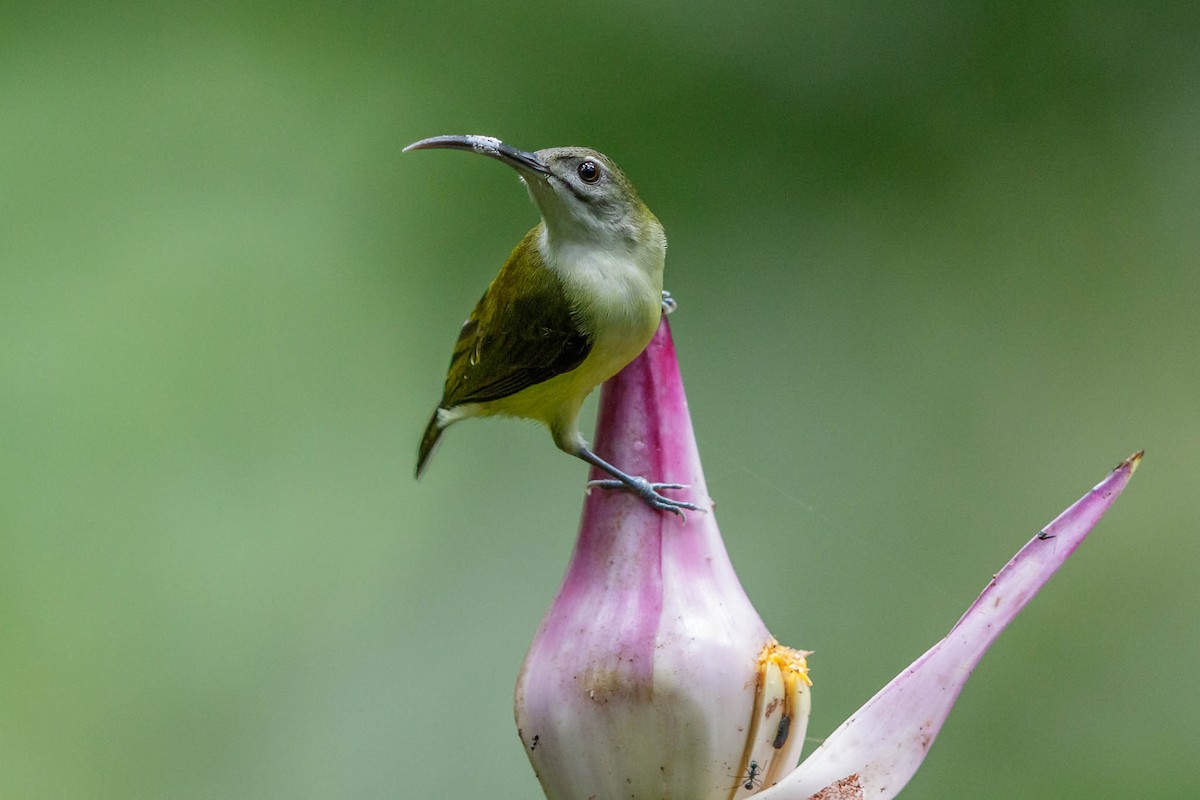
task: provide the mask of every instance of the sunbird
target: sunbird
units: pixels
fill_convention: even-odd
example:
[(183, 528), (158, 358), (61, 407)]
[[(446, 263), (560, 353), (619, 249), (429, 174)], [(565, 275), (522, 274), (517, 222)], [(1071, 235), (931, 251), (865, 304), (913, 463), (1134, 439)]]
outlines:
[(443, 395), (426, 428), (419, 447), (415, 476), (419, 479), (444, 429), (469, 417), (503, 415), (533, 419), (547, 426), (557, 447), (610, 474), (614, 480), (592, 481), (589, 486), (628, 489), (654, 508), (683, 515), (683, 509), (698, 510), (698, 505), (665, 497), (660, 491), (686, 488), (683, 484), (657, 483), (626, 473), (594, 454), (578, 429), (581, 404), (594, 388), (617, 373), (643, 351), (659, 325), (661, 315), (675, 304), (661, 288), (667, 241), (662, 226), (615, 163), (599, 152), (581, 147), (561, 147), (525, 152), (487, 135), (453, 135), (428, 138), (407, 146), (404, 151), (440, 148), (463, 150), (494, 158), (516, 170), (543, 219), (519, 242), (460, 330), (445, 381)]

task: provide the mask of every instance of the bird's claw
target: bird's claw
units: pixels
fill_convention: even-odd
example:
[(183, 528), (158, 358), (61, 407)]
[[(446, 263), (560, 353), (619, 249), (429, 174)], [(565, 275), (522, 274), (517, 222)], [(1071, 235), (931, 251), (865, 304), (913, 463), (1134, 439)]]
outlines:
[(669, 314), (676, 310), (678, 304), (673, 298), (669, 291), (663, 290), (661, 293), (662, 297), (661, 301), (662, 309), (664, 314)]
[(671, 499), (660, 494), (660, 490), (679, 490), (688, 488), (687, 484), (651, 482), (642, 477), (635, 477), (632, 484), (613, 479), (594, 480), (587, 483), (587, 489), (598, 488), (609, 490), (623, 489), (632, 492), (654, 509), (670, 512), (679, 516), (681, 520), (686, 521), (684, 509), (703, 512), (704, 508), (689, 502)]

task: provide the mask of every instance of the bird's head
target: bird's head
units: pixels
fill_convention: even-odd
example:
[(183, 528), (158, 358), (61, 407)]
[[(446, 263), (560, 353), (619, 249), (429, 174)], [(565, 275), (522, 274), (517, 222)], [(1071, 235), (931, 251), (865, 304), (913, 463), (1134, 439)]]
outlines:
[(661, 227), (654, 216), (640, 199), (633, 185), (610, 159), (597, 151), (581, 147), (558, 147), (529, 152), (519, 150), (493, 137), (474, 135), (436, 136), (410, 144), (404, 151), (437, 148), (458, 149), (489, 156), (509, 165), (517, 171), (526, 185), (545, 222), (549, 236), (558, 241), (614, 247), (632, 247), (645, 242), (648, 237), (661, 239)]

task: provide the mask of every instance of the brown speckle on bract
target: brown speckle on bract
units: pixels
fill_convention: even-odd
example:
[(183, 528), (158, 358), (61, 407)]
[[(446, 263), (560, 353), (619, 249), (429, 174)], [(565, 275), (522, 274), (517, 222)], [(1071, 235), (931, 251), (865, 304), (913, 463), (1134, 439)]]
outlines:
[(856, 773), (839, 780), (813, 795), (809, 800), (863, 800), (865, 793), (859, 781), (859, 775)]

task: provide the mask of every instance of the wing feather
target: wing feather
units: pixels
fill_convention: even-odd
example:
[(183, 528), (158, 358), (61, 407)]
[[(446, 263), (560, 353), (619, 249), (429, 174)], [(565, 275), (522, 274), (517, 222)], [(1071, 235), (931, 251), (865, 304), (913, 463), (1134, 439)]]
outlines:
[(468, 403), (482, 403), (502, 398), (576, 368), (585, 360), (592, 347), (592, 338), (579, 328), (570, 311), (560, 279), (541, 260), (536, 244), (540, 226), (531, 231), (517, 247), (479, 302), (460, 332), (449, 367), (441, 408), (449, 408)]

